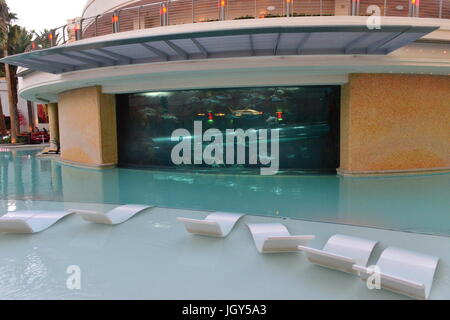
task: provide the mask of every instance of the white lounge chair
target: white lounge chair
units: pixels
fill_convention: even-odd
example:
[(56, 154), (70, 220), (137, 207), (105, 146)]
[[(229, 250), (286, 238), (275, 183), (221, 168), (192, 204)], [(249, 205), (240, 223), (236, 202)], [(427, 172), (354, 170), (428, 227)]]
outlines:
[(337, 234), (329, 238), (322, 250), (315, 249), (310, 247), (303, 246), (299, 246), (298, 249), (305, 252), (309, 261), (315, 264), (345, 272), (357, 274), (357, 272), (351, 268), (355, 264), (366, 266), (372, 251), (377, 243), (376, 241), (343, 235)]
[(215, 212), (208, 215), (204, 220), (192, 219), (188, 218), (178, 217), (177, 220), (183, 223), (187, 231), (194, 234), (204, 235), (218, 237), (226, 237), (231, 231), (235, 224), (243, 215), (241, 214), (219, 212)]
[(40, 232), (48, 228), (54, 224), (59, 220), (74, 212), (71, 211), (54, 211), (32, 210), (27, 211), (23, 211), (11, 212), (1, 217), (0, 218), (0, 232), (13, 233), (35, 233)]
[(284, 225), (280, 223), (263, 223), (259, 224), (247, 224), (253, 237), (257, 250), (261, 253), (293, 252), (298, 252), (297, 246), (307, 244), (308, 241), (314, 239), (315, 235), (310, 235), (292, 236)]
[[(382, 253), (376, 265), (379, 269), (380, 282), (380, 286), (385, 289), (415, 298), (423, 300), (428, 299), (430, 293), (435, 272), (439, 259), (438, 257), (423, 254), (396, 248), (392, 247), (387, 247)], [(364, 282), (372, 273), (370, 269), (360, 265), (354, 265), (353, 269), (360, 273), (361, 278)]]
[(87, 210), (73, 209), (71, 210), (80, 215), (83, 219), (90, 222), (103, 224), (116, 225), (122, 223), (126, 221), (138, 213), (155, 206), (141, 205), (129, 204), (125, 205), (119, 206), (105, 213), (101, 212)]

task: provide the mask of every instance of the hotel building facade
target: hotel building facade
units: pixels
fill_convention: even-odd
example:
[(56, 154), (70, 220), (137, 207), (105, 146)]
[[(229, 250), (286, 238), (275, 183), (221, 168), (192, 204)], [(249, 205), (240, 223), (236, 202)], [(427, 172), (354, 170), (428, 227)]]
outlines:
[[(68, 25), (54, 30), (50, 35), (53, 45), (1, 60), (21, 67), (20, 94), (24, 99), (48, 105), (50, 133), (61, 147), (61, 161), (77, 165), (99, 167), (124, 166), (156, 168), (175, 167), (170, 158), (175, 141), (170, 138), (174, 129), (183, 128), (192, 132), (194, 121), (200, 121), (203, 129), (278, 129), (280, 140), (280, 171), (335, 172), (344, 175), (365, 175), (437, 172), (450, 170), (450, 0), (290, 0), (195, 0), (161, 1), (89, 0), (81, 16), (72, 20)], [(235, 166), (203, 164), (198, 165), (204, 170), (250, 170), (253, 165)], [(196, 165), (183, 165), (192, 170)]]

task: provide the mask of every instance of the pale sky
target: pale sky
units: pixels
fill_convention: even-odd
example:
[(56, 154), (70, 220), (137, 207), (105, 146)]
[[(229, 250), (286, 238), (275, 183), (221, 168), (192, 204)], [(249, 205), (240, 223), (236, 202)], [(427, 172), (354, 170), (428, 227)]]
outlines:
[(66, 20), (72, 18), (80, 16), (87, 0), (5, 0), (11, 11), (17, 14), (19, 20), (15, 21), (15, 23), (25, 27), (29, 30), (39, 31), (45, 28), (50, 29), (61, 26), (67, 23)]

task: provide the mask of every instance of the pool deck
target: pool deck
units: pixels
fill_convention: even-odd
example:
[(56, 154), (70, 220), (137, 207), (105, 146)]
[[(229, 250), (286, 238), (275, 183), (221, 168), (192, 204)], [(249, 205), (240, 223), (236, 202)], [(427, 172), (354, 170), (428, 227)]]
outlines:
[[(110, 226), (89, 223), (74, 215), (68, 216), (47, 230), (35, 235), (19, 234), (0, 234), (0, 299), (7, 299), (340, 299), (405, 299), (409, 298), (384, 290), (368, 290), (365, 284), (356, 276), (320, 267), (309, 263), (303, 253), (259, 254), (245, 223), (281, 222), (286, 225), (292, 235), (313, 234), (317, 237), (309, 245), (320, 249), (330, 236), (337, 233), (363, 237), (380, 241), (368, 265), (374, 264), (385, 247), (394, 246), (441, 257), (429, 299), (450, 299), (450, 237), (418, 234), (362, 227), (257, 216), (244, 216), (226, 239), (187, 234), (182, 224), (176, 221), (176, 217), (203, 218), (208, 212), (155, 208), (139, 214), (122, 225)], [(114, 205), (29, 201), (0, 200), (1, 216), (6, 210), (75, 208), (84, 209), (111, 209)], [(68, 290), (65, 284), (69, 275), (65, 272), (70, 264), (81, 267), (81, 290)]]
[(21, 150), (26, 150), (43, 149), (50, 146), (49, 142), (44, 144), (0, 144), (0, 148), (12, 149)]

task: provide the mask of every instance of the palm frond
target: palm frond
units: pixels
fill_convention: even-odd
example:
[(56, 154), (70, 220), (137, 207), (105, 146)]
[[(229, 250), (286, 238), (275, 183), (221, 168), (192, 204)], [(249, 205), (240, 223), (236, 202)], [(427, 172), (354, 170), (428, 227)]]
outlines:
[(14, 25), (10, 27), (8, 38), (8, 42), (9, 46), (8, 50), (10, 55), (18, 54), (24, 52), (28, 49), (31, 44), (32, 37), (33, 37), (32, 33), (26, 30), (25, 28), (18, 25)]

